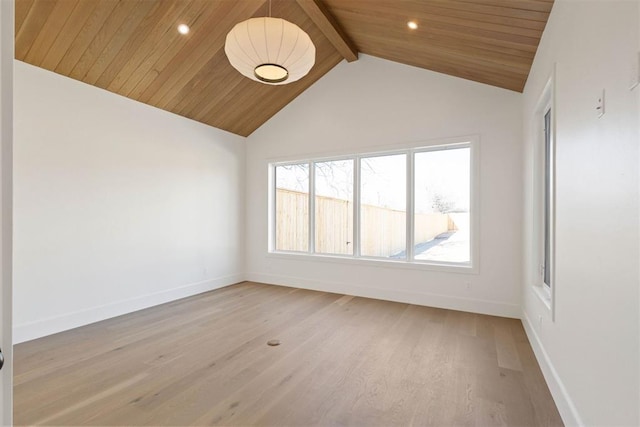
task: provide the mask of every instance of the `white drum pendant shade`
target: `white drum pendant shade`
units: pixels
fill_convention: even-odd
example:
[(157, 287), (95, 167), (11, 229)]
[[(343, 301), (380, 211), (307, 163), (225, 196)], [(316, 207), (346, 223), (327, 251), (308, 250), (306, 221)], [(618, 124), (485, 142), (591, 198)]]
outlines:
[(280, 18), (260, 17), (246, 20), (235, 25), (226, 37), (225, 52), (231, 65), (242, 74), (250, 79), (264, 83), (277, 85), (295, 82), (308, 74), (315, 62), (315, 47), (309, 36), (296, 25)]

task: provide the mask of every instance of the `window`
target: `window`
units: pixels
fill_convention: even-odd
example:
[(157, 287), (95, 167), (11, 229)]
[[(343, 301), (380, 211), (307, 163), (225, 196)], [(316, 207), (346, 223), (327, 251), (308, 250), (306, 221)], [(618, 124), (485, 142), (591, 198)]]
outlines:
[(473, 219), (472, 178), (474, 142), (457, 142), (449, 144), (414, 148), (377, 153), (362, 153), (330, 159), (313, 159), (305, 161), (271, 164), (274, 178), (272, 190), (273, 205), (271, 231), (271, 252), (299, 252), (321, 256), (328, 256), (454, 267), (472, 268), (475, 229)]
[(350, 159), (314, 163), (315, 175), (315, 252), (323, 254), (353, 254), (353, 195), (354, 161)]
[(415, 154), (415, 175), (414, 198), (415, 202), (414, 225), (414, 259), (438, 262), (470, 263), (470, 147), (453, 149), (420, 152)]
[(362, 256), (402, 259), (406, 258), (406, 154), (384, 156), (366, 157), (360, 160), (361, 185), (360, 196), (360, 222), (361, 248), (360, 252)]
[(532, 180), (531, 219), (532, 245), (531, 252), (532, 256), (527, 265), (527, 270), (530, 275), (534, 292), (550, 311), (552, 321), (555, 320), (555, 309), (554, 296), (557, 285), (555, 278), (555, 155), (556, 148), (555, 133), (554, 101), (555, 67), (539, 99), (532, 122), (533, 138), (532, 166), (533, 170)]
[(308, 252), (309, 246), (309, 163), (300, 163), (277, 166), (275, 170), (275, 209), (276, 229), (275, 249), (281, 251)]
[(543, 245), (542, 268), (543, 283), (550, 289), (552, 285), (551, 243), (552, 241), (552, 206), (553, 178), (552, 155), (553, 151), (551, 135), (551, 110), (549, 107), (544, 114), (544, 162), (543, 211)]

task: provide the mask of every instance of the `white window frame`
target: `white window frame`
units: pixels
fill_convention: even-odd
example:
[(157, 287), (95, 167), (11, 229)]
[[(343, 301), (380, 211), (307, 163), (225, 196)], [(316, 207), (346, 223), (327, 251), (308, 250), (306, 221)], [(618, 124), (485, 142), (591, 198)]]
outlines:
[[(357, 152), (338, 152), (300, 158), (281, 158), (268, 160), (268, 239), (267, 256), (273, 258), (294, 259), (308, 261), (329, 262), (380, 267), (391, 267), (473, 274), (479, 274), (479, 192), (480, 188), (479, 173), (479, 139), (476, 135), (468, 137), (419, 142), (400, 146), (380, 147), (376, 149)], [(470, 263), (438, 262), (426, 260), (417, 260), (413, 259), (414, 219), (414, 195), (415, 175), (414, 171), (415, 153), (452, 149), (470, 147)], [(362, 158), (383, 156), (405, 154), (407, 161), (407, 213), (406, 258), (401, 260), (378, 257), (368, 257), (360, 255), (360, 190), (361, 178), (360, 167)], [(332, 161), (354, 159), (354, 180), (353, 255), (345, 254), (320, 254), (314, 252), (315, 224), (315, 162)], [(275, 249), (276, 208), (275, 173), (276, 167), (304, 163), (309, 164), (309, 247), (307, 252), (280, 251)]]
[[(556, 116), (555, 93), (555, 66), (541, 94), (533, 117), (534, 145), (533, 180), (534, 185), (533, 214), (533, 240), (531, 281), (533, 290), (550, 312), (552, 321), (555, 320), (556, 265), (555, 261), (556, 247), (555, 233), (556, 203)], [(545, 226), (546, 166), (546, 141), (545, 116), (550, 111), (550, 127), (549, 131), (551, 151), (549, 169), (550, 173), (549, 216), (549, 263), (545, 265)], [(551, 285), (545, 283), (545, 269), (548, 269)]]

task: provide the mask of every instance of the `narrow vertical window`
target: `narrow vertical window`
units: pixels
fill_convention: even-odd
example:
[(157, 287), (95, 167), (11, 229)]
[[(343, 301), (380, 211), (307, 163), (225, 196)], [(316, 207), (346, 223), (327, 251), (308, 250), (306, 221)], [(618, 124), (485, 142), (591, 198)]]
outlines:
[(299, 164), (281, 165), (275, 167), (276, 196), (275, 201), (276, 212), (275, 217), (275, 249), (281, 251), (309, 252), (309, 163), (299, 163)]
[(406, 154), (391, 155), (361, 158), (360, 167), (360, 251), (362, 256), (401, 259), (406, 259), (406, 189), (407, 181)]
[(353, 233), (354, 163), (351, 159), (315, 163), (315, 253), (353, 255)]
[(544, 119), (544, 190), (543, 237), (543, 263), (542, 267), (543, 277), (543, 283), (551, 289), (552, 284), (551, 246), (552, 236), (552, 207), (553, 173), (552, 160), (553, 151), (551, 133), (551, 108), (545, 112)]
[(471, 160), (469, 147), (419, 152), (415, 154), (414, 169), (414, 260), (450, 263), (470, 263), (470, 188)]

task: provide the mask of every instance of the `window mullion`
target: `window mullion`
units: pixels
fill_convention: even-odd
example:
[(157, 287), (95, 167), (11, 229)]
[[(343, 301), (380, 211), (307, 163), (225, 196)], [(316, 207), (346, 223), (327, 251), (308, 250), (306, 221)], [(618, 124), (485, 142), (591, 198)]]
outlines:
[(353, 239), (354, 243), (353, 250), (353, 256), (356, 258), (360, 257), (361, 252), (360, 245), (360, 203), (361, 199), (360, 192), (360, 181), (361, 177), (360, 170), (360, 157), (358, 156), (354, 158), (354, 187), (353, 226)]
[(406, 259), (408, 261), (413, 261), (414, 257), (414, 237), (415, 217), (414, 212), (415, 208), (414, 193), (414, 179), (415, 175), (414, 170), (414, 153), (412, 149), (406, 153), (407, 159), (407, 178), (406, 189), (407, 193), (406, 200)]
[(269, 172), (268, 179), (270, 189), (269, 196), (269, 221), (270, 225), (268, 243), (269, 251), (273, 251), (277, 250), (276, 243), (277, 206), (277, 192), (276, 171), (276, 167), (270, 164), (268, 174)]
[(309, 246), (308, 251), (311, 255), (315, 253), (315, 162), (310, 162), (309, 165), (309, 238), (308, 236)]

